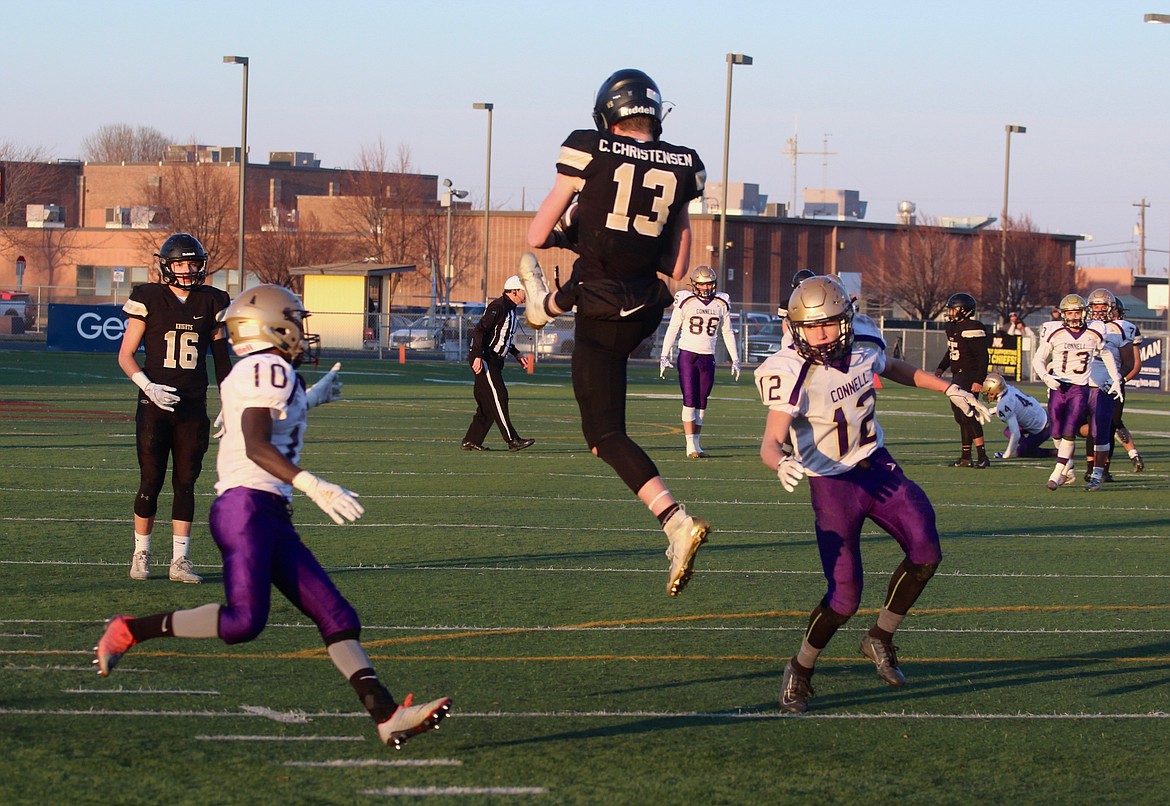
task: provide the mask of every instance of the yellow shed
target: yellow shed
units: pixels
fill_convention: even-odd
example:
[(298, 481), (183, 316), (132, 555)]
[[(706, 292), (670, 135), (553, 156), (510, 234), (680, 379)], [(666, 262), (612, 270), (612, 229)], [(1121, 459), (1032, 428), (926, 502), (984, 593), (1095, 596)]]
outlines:
[(303, 302), (312, 315), (309, 325), (310, 331), (320, 336), (323, 349), (361, 349), (371, 342), (385, 341), (390, 336), (380, 324), (386, 322), (385, 304), (389, 297), (389, 282), (392, 274), (415, 271), (415, 265), (389, 265), (361, 261), (289, 268), (290, 275), (303, 277)]

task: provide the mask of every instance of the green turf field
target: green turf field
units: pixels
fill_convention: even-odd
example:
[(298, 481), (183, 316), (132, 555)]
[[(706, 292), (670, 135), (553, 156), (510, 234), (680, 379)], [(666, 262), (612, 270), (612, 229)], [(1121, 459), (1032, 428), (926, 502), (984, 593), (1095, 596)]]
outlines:
[[(981, 471), (950, 468), (959, 435), (944, 397), (887, 384), (878, 401), (888, 447), (936, 505), (946, 559), (897, 638), (908, 687), (888, 689), (856, 650), (901, 556), (892, 540), (872, 526), (863, 535), (868, 581), (861, 612), (839, 633), (822, 658), (808, 715), (781, 717), (776, 707), (781, 668), (798, 646), (808, 613), (823, 593), (806, 484), (788, 495), (757, 457), (764, 416), (748, 374), (736, 385), (723, 366), (703, 430), (707, 460), (684, 459), (677, 383), (649, 365), (632, 369), (629, 422), (678, 497), (716, 527), (689, 588), (676, 600), (666, 596), (665, 538), (648, 512), (582, 443), (566, 365), (542, 364), (532, 376), (510, 367), (513, 418), (534, 447), (511, 455), (494, 432), (483, 455), (457, 449), (473, 408), (469, 372), (464, 365), (344, 360), (345, 400), (313, 411), (304, 467), (360, 493), (367, 513), (357, 525), (337, 526), (298, 493), (299, 530), (363, 617), (366, 647), (392, 693), (454, 697), (454, 708), (439, 732), (416, 738), (398, 753), (379, 744), (372, 724), (324, 652), (314, 626), (280, 599), (264, 635), (247, 645), (161, 639), (132, 649), (109, 679), (94, 674), (91, 649), (111, 613), (143, 615), (222, 600), (219, 558), (205, 526), (215, 478), (213, 445), (201, 481), (191, 558), (206, 581), (198, 586), (167, 582), (170, 495), (164, 489), (155, 536), (156, 579), (129, 581), (132, 499), (137, 486), (132, 389), (111, 356), (0, 352), (0, 803), (355, 803), (400, 796), (446, 795), (451, 802), (618, 803), (826, 803), (895, 800), (917, 803), (1164, 803), (1170, 780), (1170, 421), (1166, 395), (1133, 392), (1125, 415), (1148, 465), (1136, 475), (1122, 453), (1104, 491), (1045, 490), (1049, 463), (1022, 459)], [(988, 429), (992, 450), (1003, 447), (1000, 429)]]

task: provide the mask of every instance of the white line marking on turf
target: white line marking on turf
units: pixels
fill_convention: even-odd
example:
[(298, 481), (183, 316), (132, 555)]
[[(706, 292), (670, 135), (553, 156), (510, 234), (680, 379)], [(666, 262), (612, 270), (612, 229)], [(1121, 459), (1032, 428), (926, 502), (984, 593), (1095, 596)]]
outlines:
[(241, 710), (250, 715), (267, 718), (277, 722), (293, 724), (307, 724), (310, 720), (301, 712), (279, 712), (269, 708), (261, 706), (241, 705)]
[(441, 796), (520, 795), (540, 795), (547, 794), (549, 790), (543, 787), (432, 787), (390, 787), (382, 789), (368, 790), (360, 790), (359, 794), (371, 796), (404, 797)]
[(44, 637), (38, 634), (20, 633), (10, 633), (6, 634), (0, 634), (0, 638), (21, 638), (40, 639)]
[(252, 735), (198, 735), (192, 738), (202, 741), (247, 742), (312, 742), (316, 741), (329, 742), (341, 742), (366, 741), (368, 737), (342, 736), (274, 736)]
[(210, 690), (197, 690), (133, 689), (119, 688), (110, 689), (93, 689), (83, 688), (63, 689), (63, 693), (78, 694), (119, 695), (175, 695), (198, 696), (221, 696), (221, 692)]
[(395, 760), (373, 759), (338, 759), (324, 762), (302, 761), (290, 761), (282, 762), (282, 766), (295, 767), (326, 768), (401, 767), (435, 767), (444, 766), (449, 767), (462, 766), (463, 762), (455, 759), (405, 759)]

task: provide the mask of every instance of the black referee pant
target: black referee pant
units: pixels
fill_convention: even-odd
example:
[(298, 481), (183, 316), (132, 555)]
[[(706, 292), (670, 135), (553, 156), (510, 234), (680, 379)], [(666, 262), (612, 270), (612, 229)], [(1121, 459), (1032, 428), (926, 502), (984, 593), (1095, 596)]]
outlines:
[(478, 445), (482, 445), (494, 421), (506, 443), (520, 439), (510, 419), (508, 403), (509, 397), (502, 374), (505, 358), (490, 353), (482, 359), (482, 371), (474, 376), (474, 397), (478, 406), (463, 440)]

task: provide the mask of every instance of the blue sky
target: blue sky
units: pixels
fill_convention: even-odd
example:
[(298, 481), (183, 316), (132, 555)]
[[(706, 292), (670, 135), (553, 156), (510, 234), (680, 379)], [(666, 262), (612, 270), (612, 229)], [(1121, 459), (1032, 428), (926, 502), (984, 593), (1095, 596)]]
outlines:
[(1025, 125), (1028, 132), (1012, 137), (1009, 209), (1013, 215), (1028, 213), (1041, 230), (1092, 235), (1080, 250), (1087, 265), (1137, 265), (1137, 202), (1147, 199), (1147, 267), (1164, 276), (1170, 238), (1170, 27), (1142, 24), (1145, 12), (1170, 13), (1170, 0), (986, 0), (964, 4), (926, 0), (812, 3), (781, 1), (571, 3), (519, 0), (424, 2), (282, 2), (205, 0), (197, 4), (65, 0), (55, 4), (5, 3), (5, 88), (0, 140), (44, 147), (53, 158), (78, 157), (82, 139), (104, 124), (150, 125), (179, 140), (231, 146), (239, 140), (241, 67), (222, 63), (223, 55), (249, 56), (249, 146), (253, 161), (266, 162), (269, 150), (312, 151), (329, 167), (352, 167), (360, 149), (381, 139), (391, 154), (406, 146), (416, 171), (451, 179), (483, 204), (488, 115), (471, 104), (493, 102), (492, 207), (533, 209), (551, 186), (557, 147), (572, 128), (589, 128), (593, 97), (601, 81), (617, 68), (638, 67), (654, 77), (673, 108), (664, 138), (697, 148), (713, 182), (721, 179), (727, 52), (746, 53), (755, 64), (735, 68), (729, 179), (757, 183), (774, 202), (791, 200), (794, 166), (783, 150), (795, 132), (806, 154), (797, 158), (797, 186), (858, 189), (873, 221), (893, 221), (899, 200), (912, 200), (926, 216), (998, 215), (1003, 203), (1005, 124)]

